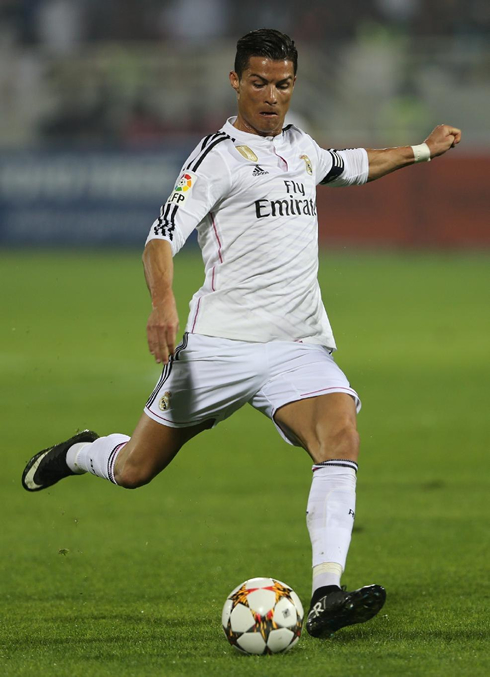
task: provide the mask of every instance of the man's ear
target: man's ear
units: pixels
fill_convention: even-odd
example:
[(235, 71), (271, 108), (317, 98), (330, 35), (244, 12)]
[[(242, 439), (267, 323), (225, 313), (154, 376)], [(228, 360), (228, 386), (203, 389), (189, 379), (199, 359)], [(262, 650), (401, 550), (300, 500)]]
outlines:
[(232, 87), (238, 95), (239, 89), (239, 79), (237, 74), (235, 71), (231, 71), (229, 75), (229, 80)]

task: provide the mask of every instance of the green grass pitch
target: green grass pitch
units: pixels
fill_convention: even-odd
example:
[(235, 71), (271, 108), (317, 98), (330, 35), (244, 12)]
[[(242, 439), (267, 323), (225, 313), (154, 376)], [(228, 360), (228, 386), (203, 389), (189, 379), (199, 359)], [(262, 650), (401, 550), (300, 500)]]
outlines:
[[(364, 400), (359, 422), (362, 437), (356, 525), (344, 581), (350, 588), (376, 582), (386, 585), (389, 599), (380, 615), (368, 624), (341, 630), (333, 639), (321, 642), (305, 634), (291, 654), (249, 658), (236, 654), (226, 642), (220, 626), (221, 607), (232, 587), (253, 576), (274, 576), (291, 584), (307, 606), (310, 590), (310, 550), (304, 515), (312, 467), (306, 454), (283, 443), (268, 420), (248, 407), (188, 445), (165, 473), (148, 486), (130, 493), (94, 477), (71, 478), (46, 491), (29, 496), (19, 484), (25, 461), (37, 450), (70, 436), (77, 428), (90, 427), (101, 433), (131, 432), (160, 372), (146, 350), (145, 327), (149, 305), (138, 253), (43, 253), (1, 252), (1, 473), (0, 676), (144, 677), (148, 676), (239, 677), (473, 676), (490, 674), (489, 616), (488, 437), (489, 406), (490, 260), (487, 255), (427, 254), (328, 254), (321, 258), (321, 284), (340, 349), (336, 358)], [(191, 253), (176, 258), (176, 289), (183, 328), (190, 294), (199, 286), (203, 275), (200, 257)]]

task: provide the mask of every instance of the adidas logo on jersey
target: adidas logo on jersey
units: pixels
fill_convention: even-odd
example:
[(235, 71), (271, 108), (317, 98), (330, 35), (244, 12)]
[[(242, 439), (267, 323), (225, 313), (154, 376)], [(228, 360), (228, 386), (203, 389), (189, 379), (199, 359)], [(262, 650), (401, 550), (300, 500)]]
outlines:
[(252, 176), (259, 176), (268, 174), (269, 172), (263, 169), (258, 165), (256, 165), (254, 170), (252, 174)]

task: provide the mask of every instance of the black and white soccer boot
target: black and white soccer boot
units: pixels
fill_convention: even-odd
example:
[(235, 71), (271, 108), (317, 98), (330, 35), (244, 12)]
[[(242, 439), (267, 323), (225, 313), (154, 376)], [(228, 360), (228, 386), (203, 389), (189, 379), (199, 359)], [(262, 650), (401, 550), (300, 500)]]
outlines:
[(307, 630), (310, 635), (317, 638), (327, 638), (341, 628), (347, 626), (368, 621), (380, 611), (386, 601), (386, 591), (381, 585), (368, 585), (352, 592), (347, 592), (342, 589), (329, 590), (324, 588), (316, 591), (312, 598), (310, 610), (308, 614), (306, 625)]
[(67, 440), (56, 445), (43, 450), (34, 455), (27, 464), (22, 475), (22, 485), (28, 491), (32, 492), (41, 490), (50, 487), (65, 477), (76, 474), (68, 466), (66, 462), (66, 455), (69, 448), (76, 443), (92, 442), (99, 437), (95, 432), (88, 430), (84, 430)]

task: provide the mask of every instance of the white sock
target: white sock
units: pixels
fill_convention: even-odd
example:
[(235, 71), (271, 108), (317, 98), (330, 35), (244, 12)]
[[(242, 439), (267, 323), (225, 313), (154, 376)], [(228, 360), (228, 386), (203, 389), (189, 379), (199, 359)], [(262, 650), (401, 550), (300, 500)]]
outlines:
[(313, 577), (312, 592), (315, 592), (318, 588), (328, 586), (335, 586), (340, 587), (340, 581), (343, 570), (341, 565), (333, 562), (328, 562), (317, 565), (313, 567)]
[(77, 459), (79, 451), (88, 444), (91, 442), (83, 442), (81, 443), (77, 443), (71, 446), (68, 450), (66, 456), (66, 462), (71, 471), (77, 474), (84, 474), (86, 471), (78, 466)]
[(354, 522), (356, 494), (355, 495), (357, 464), (352, 461), (340, 459), (327, 461), (313, 465), (313, 478), (307, 506), (307, 524), (312, 545), (313, 567), (313, 591), (326, 585), (340, 585), (340, 578), (345, 566)]
[(131, 438), (126, 435), (116, 433), (105, 437), (101, 437), (90, 443), (79, 443), (72, 446), (67, 452), (66, 461), (69, 468), (74, 472), (78, 474), (89, 472), (102, 478), (107, 479), (116, 484), (114, 473), (114, 468), (116, 459), (119, 452)]

